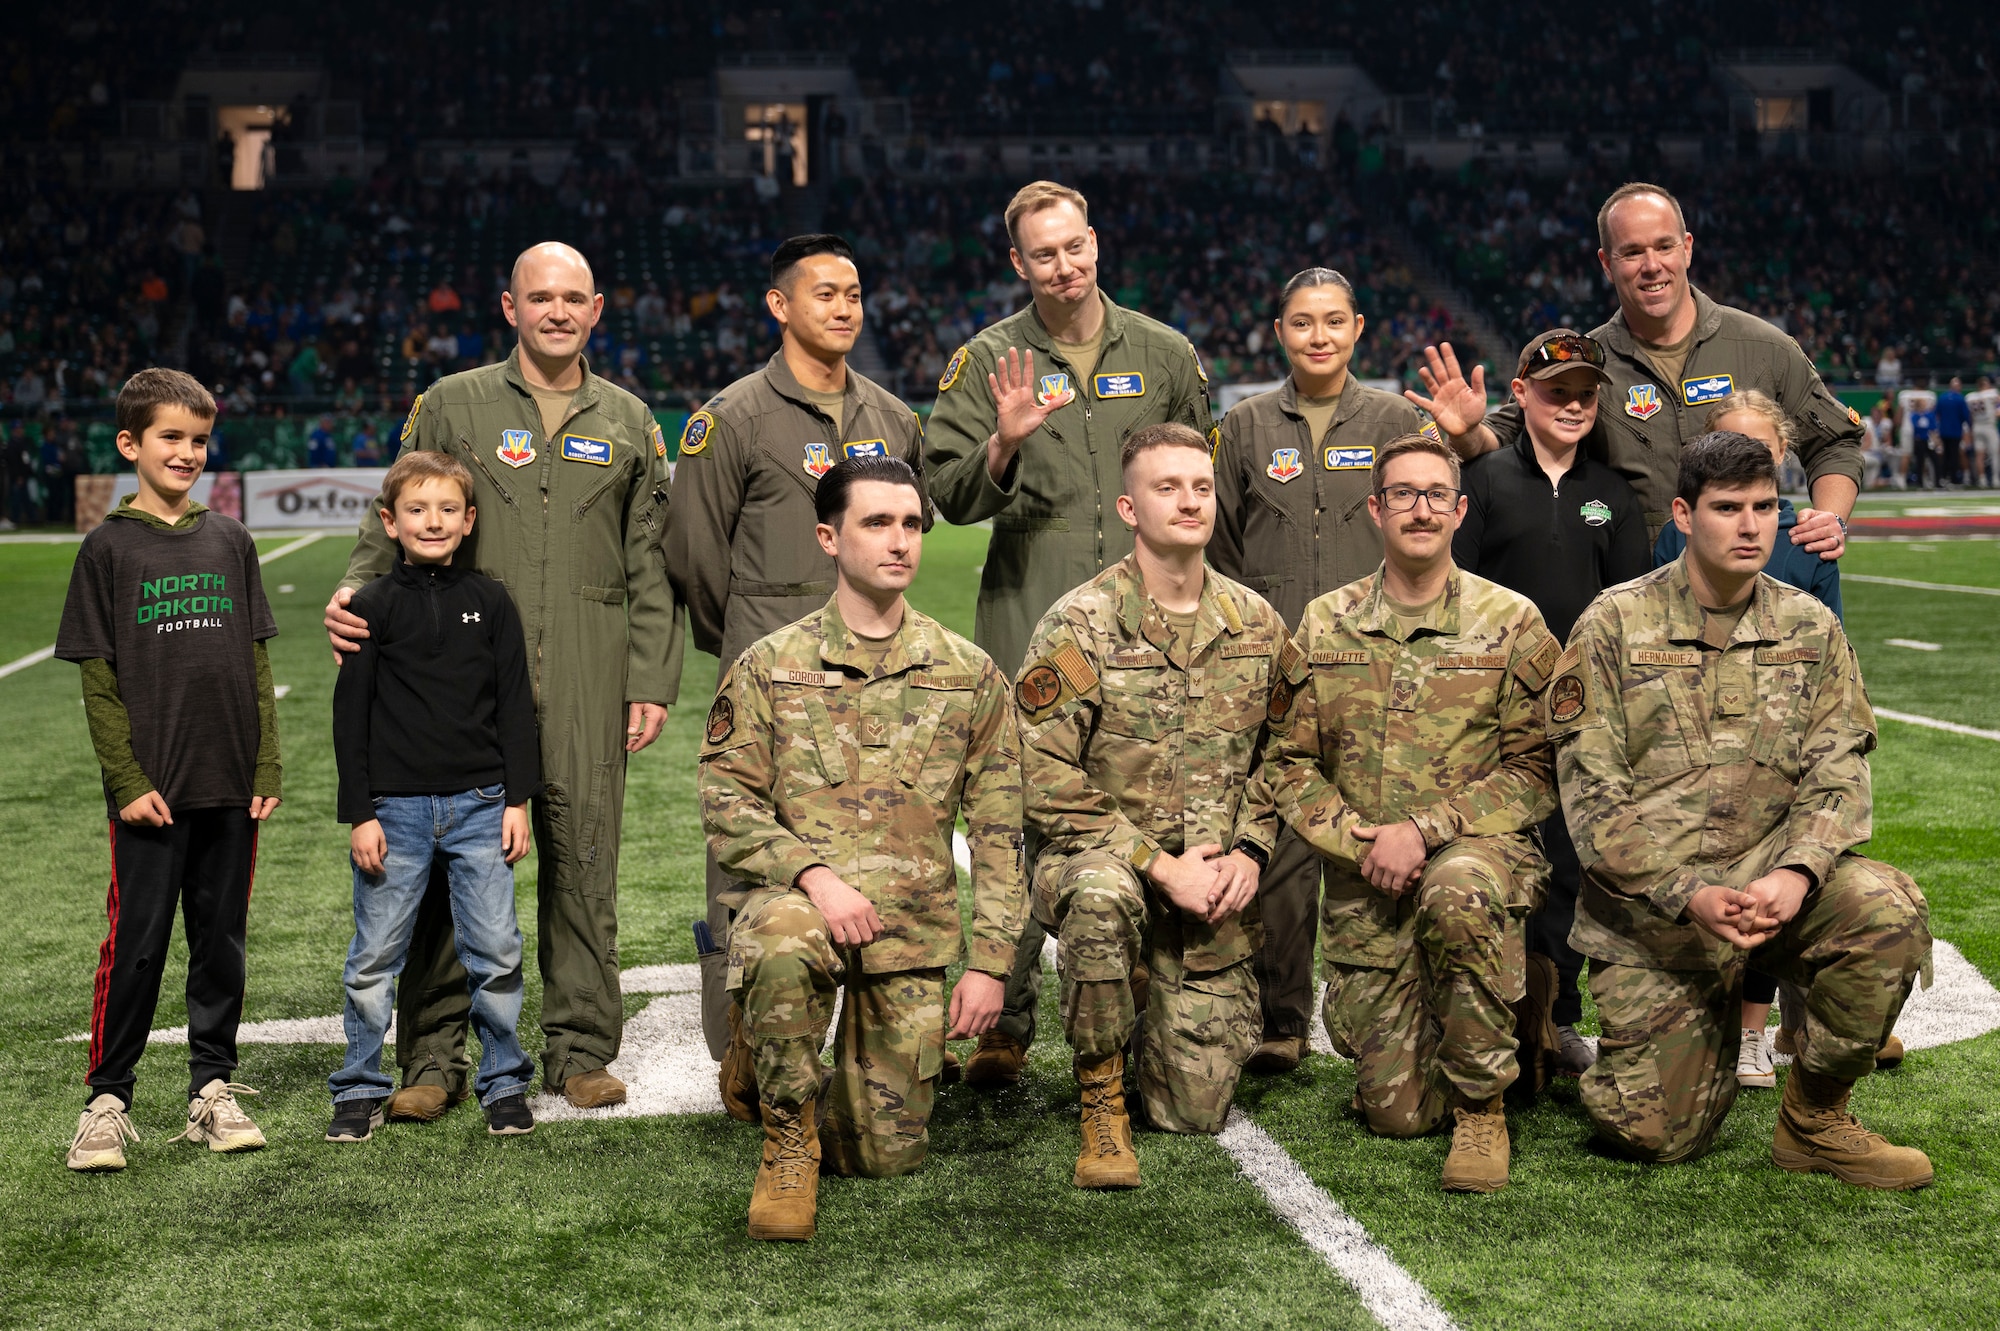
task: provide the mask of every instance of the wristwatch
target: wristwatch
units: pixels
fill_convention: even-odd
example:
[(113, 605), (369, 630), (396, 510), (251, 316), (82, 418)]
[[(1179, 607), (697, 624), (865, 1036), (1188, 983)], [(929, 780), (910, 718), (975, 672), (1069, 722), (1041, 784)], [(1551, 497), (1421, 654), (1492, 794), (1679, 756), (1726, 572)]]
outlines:
[(1250, 841), (1240, 841), (1233, 848), (1234, 852), (1242, 854), (1257, 864), (1260, 872), (1268, 868), (1269, 855), (1263, 848)]

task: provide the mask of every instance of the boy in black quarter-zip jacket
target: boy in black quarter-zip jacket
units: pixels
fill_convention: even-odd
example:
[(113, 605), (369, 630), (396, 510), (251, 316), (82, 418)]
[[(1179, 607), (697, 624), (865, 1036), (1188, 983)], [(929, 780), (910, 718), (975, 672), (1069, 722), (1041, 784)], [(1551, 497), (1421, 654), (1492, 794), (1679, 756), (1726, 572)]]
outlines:
[(394, 1007), (394, 986), (404, 964), (433, 861), (447, 869), (458, 956), (468, 976), (472, 1019), (483, 1049), (475, 1085), (492, 1134), (521, 1134), (535, 1126), (525, 1098), (533, 1070), (516, 1030), (522, 1007), (522, 945), (515, 914), (512, 866), (529, 850), (528, 802), (539, 785), (539, 744), (521, 622), (503, 585), (451, 560), (475, 520), (471, 477), (463, 462), (440, 452), (410, 451), (394, 464), (384, 482), (383, 525), (403, 554), (388, 574), (357, 591), (352, 604), (369, 622), (370, 634), (341, 666), (334, 693), (334, 741), (339, 775), (338, 818), (350, 824), (356, 932), (345, 964), (347, 1060), (329, 1081), (336, 1108), (328, 1141), (364, 1141), (381, 1122), (392, 1084), (381, 1068), (382, 1049)]
[[(1592, 338), (1562, 327), (1537, 336), (1522, 351), (1510, 392), (1522, 409), (1525, 428), (1512, 445), (1483, 455), (1464, 469), (1467, 514), (1452, 542), (1455, 564), (1529, 598), (1542, 614), (1549, 630), (1565, 643), (1577, 618), (1600, 591), (1650, 572), (1651, 560), (1643, 511), (1626, 479), (1583, 447), (1597, 420), (1599, 391), (1606, 382), (1603, 348)], [(1568, 944), (1582, 872), (1560, 808), (1540, 829), (1553, 874), (1547, 901), (1528, 921), (1531, 981), (1554, 970), (1553, 999), (1546, 1017), (1556, 1028), (1554, 1067), (1522, 1070), (1522, 1084), (1539, 1087), (1548, 1072), (1580, 1076), (1593, 1056), (1574, 1028), (1582, 1014), (1578, 987), (1583, 958)]]

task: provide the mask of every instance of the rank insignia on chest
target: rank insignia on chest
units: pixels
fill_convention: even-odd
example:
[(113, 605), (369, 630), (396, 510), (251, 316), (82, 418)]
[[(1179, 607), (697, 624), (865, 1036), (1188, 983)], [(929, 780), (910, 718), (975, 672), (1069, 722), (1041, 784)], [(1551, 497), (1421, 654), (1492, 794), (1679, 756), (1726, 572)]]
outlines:
[(1692, 406), (1718, 401), (1733, 393), (1733, 376), (1724, 374), (1683, 380), (1681, 386), (1685, 404)]
[(1606, 525), (1611, 521), (1612, 515), (1609, 506), (1602, 501), (1593, 499), (1583, 504), (1580, 509), (1580, 514), (1587, 525), (1594, 527)]
[(1040, 377), (1037, 388), (1037, 403), (1044, 406), (1067, 399), (1071, 395), (1070, 378), (1067, 373), (1052, 373)]
[(502, 431), (502, 440), (495, 453), (500, 461), (512, 467), (518, 468), (532, 463), (538, 454), (532, 443), (532, 431), (524, 429), (507, 429)]
[(1324, 466), (1329, 471), (1373, 469), (1377, 452), (1373, 446), (1357, 447), (1328, 446), (1324, 454)]
[(1304, 473), (1304, 469), (1301, 459), (1301, 450), (1294, 448), (1280, 448), (1273, 451), (1270, 463), (1266, 469), (1267, 475), (1281, 483), (1287, 483)]
[(881, 439), (847, 442), (842, 445), (842, 453), (845, 458), (879, 458), (887, 456), (886, 441)]
[(1648, 419), (1661, 410), (1663, 404), (1655, 384), (1635, 384), (1629, 388), (1624, 411), (1631, 417), (1642, 420)]
[(679, 454), (683, 457), (698, 455), (708, 446), (714, 419), (710, 413), (702, 411), (691, 416), (684, 428), (680, 443)]
[(823, 442), (812, 442), (804, 445), (804, 457), (802, 465), (805, 471), (816, 480), (823, 477), (834, 465), (828, 445)]
[(612, 460), (613, 445), (608, 441), (566, 433), (561, 440), (560, 454), (563, 459), (603, 466), (609, 466)]
[(1099, 399), (1131, 398), (1142, 397), (1146, 391), (1142, 372), (1099, 374), (1094, 377), (1094, 392)]

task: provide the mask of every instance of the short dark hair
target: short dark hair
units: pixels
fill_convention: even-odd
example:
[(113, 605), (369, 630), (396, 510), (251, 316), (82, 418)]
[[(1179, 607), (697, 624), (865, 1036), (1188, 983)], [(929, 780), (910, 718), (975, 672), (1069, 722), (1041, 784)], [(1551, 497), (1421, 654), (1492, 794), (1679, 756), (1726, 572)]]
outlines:
[(1597, 228), (1601, 250), (1610, 251), (1609, 228), (1609, 216), (1616, 205), (1632, 197), (1643, 195), (1655, 195), (1667, 201), (1675, 212), (1678, 231), (1684, 236), (1687, 232), (1684, 210), (1676, 197), (1665, 188), (1652, 183), (1633, 181), (1621, 185), (1605, 199), (1597, 215)]
[(1676, 495), (1691, 508), (1696, 505), (1702, 492), (1710, 486), (1739, 487), (1763, 481), (1778, 485), (1778, 468), (1767, 445), (1749, 436), (1731, 431), (1710, 431), (1682, 447)]
[(1300, 291), (1323, 286), (1334, 286), (1344, 291), (1351, 309), (1358, 309), (1358, 302), (1354, 286), (1345, 275), (1336, 270), (1324, 267), (1311, 267), (1301, 271), (1289, 279), (1279, 293), (1276, 313), (1281, 319), (1291, 298)]
[(384, 479), (382, 490), (384, 506), (393, 511), (403, 491), (413, 485), (432, 479), (450, 480), (458, 485), (468, 507), (473, 505), (473, 477), (468, 467), (457, 458), (447, 453), (413, 448), (405, 451), (390, 467)]
[(838, 528), (849, 506), (851, 489), (858, 482), (870, 481), (906, 486), (918, 492), (921, 501), (922, 492), (917, 473), (901, 458), (880, 456), (847, 457), (832, 467), (819, 481), (815, 493), (815, 510), (818, 523)]
[(769, 287), (786, 292), (800, 262), (809, 257), (825, 254), (835, 255), (855, 264), (855, 254), (850, 244), (839, 235), (828, 233), (813, 233), (789, 238), (780, 243), (772, 255), (769, 272)]
[(166, 406), (177, 406), (212, 422), (217, 415), (217, 405), (212, 395), (198, 380), (182, 371), (154, 366), (138, 371), (126, 381), (115, 399), (115, 420), (117, 430), (139, 440), (153, 423), (160, 409)]
[(1129, 469), (1135, 459), (1141, 454), (1156, 448), (1177, 446), (1198, 450), (1206, 455), (1211, 453), (1209, 442), (1195, 429), (1181, 422), (1170, 421), (1144, 426), (1127, 437), (1121, 448), (1121, 474)]
[(1378, 493), (1383, 487), (1387, 465), (1399, 457), (1412, 454), (1426, 454), (1442, 458), (1449, 466), (1454, 489), (1461, 486), (1461, 463), (1455, 451), (1448, 445), (1426, 433), (1414, 432), (1396, 437), (1378, 449), (1371, 473), (1371, 485)]

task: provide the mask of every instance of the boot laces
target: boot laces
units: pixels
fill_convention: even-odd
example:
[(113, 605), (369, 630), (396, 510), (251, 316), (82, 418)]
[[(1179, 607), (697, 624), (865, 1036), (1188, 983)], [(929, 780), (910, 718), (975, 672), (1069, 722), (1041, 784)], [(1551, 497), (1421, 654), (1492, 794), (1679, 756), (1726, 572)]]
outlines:
[(249, 1086), (227, 1081), (213, 1092), (198, 1097), (190, 1107), (187, 1127), (173, 1141), (200, 1140), (199, 1134), (205, 1128), (219, 1126), (226, 1131), (250, 1126), (247, 1117), (236, 1103), (234, 1097), (239, 1094), (256, 1095), (260, 1093)]
[(115, 1141), (130, 1140), (136, 1143), (141, 1139), (125, 1110), (115, 1103), (98, 1109), (89, 1110), (82, 1119), (71, 1145), (72, 1151), (88, 1138), (101, 1133), (110, 1133)]
[(804, 1114), (810, 1111), (810, 1107), (782, 1121), (778, 1126), (779, 1135), (777, 1155), (773, 1162), (776, 1189), (783, 1191), (795, 1190), (803, 1186), (805, 1176), (809, 1170), (816, 1172), (806, 1141), (806, 1126)]
[(1462, 1141), (1466, 1148), (1481, 1155), (1491, 1155), (1497, 1139), (1498, 1116), (1461, 1109), (1458, 1114), (1454, 1140), (1455, 1147)]
[(1824, 1113), (1815, 1128), (1814, 1136), (1826, 1145), (1845, 1152), (1864, 1153), (1886, 1140), (1866, 1128), (1850, 1113), (1843, 1110)]
[(1108, 1083), (1084, 1086), (1083, 1099), (1085, 1117), (1091, 1126), (1092, 1150), (1097, 1155), (1120, 1155), (1120, 1144), (1116, 1133), (1112, 1103), (1113, 1087)]

